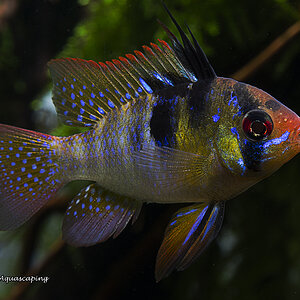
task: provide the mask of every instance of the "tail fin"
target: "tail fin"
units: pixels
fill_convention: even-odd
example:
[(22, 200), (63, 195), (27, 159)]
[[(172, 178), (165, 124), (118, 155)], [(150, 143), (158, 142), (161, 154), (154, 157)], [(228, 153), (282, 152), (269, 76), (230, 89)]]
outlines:
[(17, 228), (25, 222), (43, 206), (45, 205), (54, 194), (63, 184), (59, 172), (59, 168), (57, 162), (57, 143), (59, 138), (48, 135), (27, 130), (21, 129), (6, 125), (0, 125), (0, 230), (9, 230)]

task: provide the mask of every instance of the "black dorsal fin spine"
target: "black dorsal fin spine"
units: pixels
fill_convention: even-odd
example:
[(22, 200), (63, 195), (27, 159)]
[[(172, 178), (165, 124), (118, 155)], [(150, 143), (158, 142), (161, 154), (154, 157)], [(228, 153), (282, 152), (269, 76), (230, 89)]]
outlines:
[[(192, 38), (194, 47), (191, 42), (171, 13), (164, 2), (162, 0), (162, 4), (176, 27), (181, 37), (183, 44), (183, 46), (170, 30), (163, 24), (159, 21), (162, 26), (172, 41), (176, 52), (180, 59), (182, 59), (185, 66), (191, 70), (194, 73), (198, 80), (212, 80), (216, 78), (216, 74), (214, 70), (208, 60), (204, 52), (201, 48), (191, 31), (189, 27), (187, 26), (189, 32)], [(185, 64), (188, 63), (188, 66)]]

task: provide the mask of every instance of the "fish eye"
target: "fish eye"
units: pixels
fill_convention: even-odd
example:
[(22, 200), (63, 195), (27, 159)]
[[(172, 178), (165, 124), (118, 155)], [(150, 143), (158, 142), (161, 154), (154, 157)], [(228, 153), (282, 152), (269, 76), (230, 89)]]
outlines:
[(262, 140), (268, 137), (271, 133), (273, 129), (273, 123), (271, 117), (265, 112), (261, 110), (250, 110), (244, 117), (242, 122), (242, 126), (243, 130), (247, 137), (253, 140), (257, 141)]

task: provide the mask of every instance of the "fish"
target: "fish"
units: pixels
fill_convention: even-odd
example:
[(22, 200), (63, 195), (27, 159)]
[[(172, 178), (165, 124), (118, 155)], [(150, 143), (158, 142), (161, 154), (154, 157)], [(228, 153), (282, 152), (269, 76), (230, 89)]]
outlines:
[(259, 88), (228, 78), (217, 76), (207, 57), (189, 28), (186, 34), (165, 5), (166, 10), (179, 33), (182, 42), (160, 21), (171, 42), (171, 46), (165, 41), (159, 39), (142, 50), (103, 63), (76, 58), (61, 58), (51, 60), (48, 65), (53, 82), (53, 101), (58, 115), (65, 125), (86, 128), (84, 132), (65, 137), (59, 137), (2, 124), (0, 126), (0, 230), (13, 230), (21, 226), (49, 202), (64, 185), (75, 180), (87, 180), (93, 182), (81, 190), (68, 205), (62, 225), (62, 237), (68, 244), (78, 247), (91, 246), (105, 241), (111, 237), (116, 238), (130, 222), (134, 223), (138, 217), (143, 203), (187, 203), (173, 215), (168, 225), (156, 259), (155, 277), (158, 282), (175, 270), (184, 270), (195, 261), (219, 233), (224, 217), (225, 203), (270, 175), (300, 152), (300, 117), (273, 97)]

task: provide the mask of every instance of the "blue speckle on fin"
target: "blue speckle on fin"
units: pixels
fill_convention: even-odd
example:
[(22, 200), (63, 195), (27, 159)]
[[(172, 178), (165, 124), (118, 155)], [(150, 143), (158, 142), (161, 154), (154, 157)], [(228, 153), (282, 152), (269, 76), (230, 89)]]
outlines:
[(147, 92), (152, 93), (153, 93), (153, 91), (149, 85), (145, 82), (143, 78), (140, 77), (139, 80), (142, 85)]
[[(136, 219), (141, 208), (142, 202), (120, 196), (104, 190), (96, 184), (92, 184), (87, 188), (83, 189), (73, 200), (67, 210), (63, 224), (63, 238), (70, 244), (78, 246), (86, 246), (95, 244), (104, 241), (112, 236), (116, 237), (125, 227), (131, 218)], [(78, 211), (80, 213), (76, 219), (76, 216)], [(105, 199), (105, 201), (101, 201), (101, 197)], [(89, 231), (89, 235), (85, 233)]]
[(109, 99), (108, 102), (109, 107), (114, 108), (116, 106), (112, 103), (114, 102), (111, 102)]

